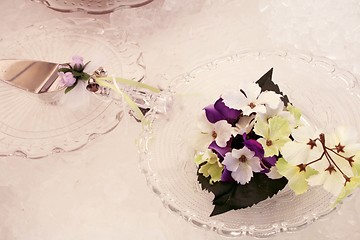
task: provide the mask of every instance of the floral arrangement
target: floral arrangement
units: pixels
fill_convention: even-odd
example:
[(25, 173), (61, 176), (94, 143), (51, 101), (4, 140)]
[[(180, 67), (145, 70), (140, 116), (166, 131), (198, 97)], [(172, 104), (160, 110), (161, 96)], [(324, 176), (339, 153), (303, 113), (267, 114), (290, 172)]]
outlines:
[(60, 86), (65, 87), (65, 93), (67, 93), (76, 87), (79, 81), (83, 81), (87, 82), (86, 89), (91, 92), (98, 93), (104, 95), (108, 95), (111, 90), (119, 94), (131, 109), (135, 118), (140, 121), (143, 120), (143, 113), (146, 112), (146, 109), (141, 108), (133, 101), (132, 97), (122, 90), (119, 84), (125, 85), (125, 86), (145, 89), (158, 94), (160, 90), (156, 88), (143, 83), (117, 77), (108, 77), (107, 71), (102, 67), (100, 67), (91, 74), (85, 72), (85, 68), (87, 67), (90, 62), (84, 63), (83, 57), (79, 56), (73, 56), (71, 62), (66, 64), (61, 64), (58, 70), (58, 74), (60, 81)]
[(213, 201), (214, 209), (210, 216), (221, 214), (233, 210), (249, 207), (275, 195), (287, 185), (297, 194), (304, 194), (310, 186), (321, 185), (327, 191), (333, 194), (337, 203), (350, 194), (360, 185), (360, 145), (356, 132), (349, 128), (339, 127), (332, 133), (327, 133), (304, 124), (301, 120), (301, 111), (290, 103), (288, 97), (281, 92), (279, 88), (272, 80), (272, 68), (256, 82), (244, 85), (240, 89), (225, 91), (215, 103), (205, 107), (200, 122), (201, 135), (199, 141), (203, 147), (195, 152), (194, 160), (198, 167), (198, 181), (203, 189), (213, 193), (215, 197)]
[(65, 65), (66, 66), (65, 68), (62, 64), (61, 66), (58, 70), (58, 74), (60, 78), (61, 84), (66, 87), (65, 92), (66, 93), (70, 91), (77, 85), (79, 80), (87, 81), (89, 80), (91, 76), (85, 72), (84, 71), (86, 67), (90, 62), (87, 62), (85, 65), (83, 58), (79, 56), (73, 56), (72, 58), (72, 62)]

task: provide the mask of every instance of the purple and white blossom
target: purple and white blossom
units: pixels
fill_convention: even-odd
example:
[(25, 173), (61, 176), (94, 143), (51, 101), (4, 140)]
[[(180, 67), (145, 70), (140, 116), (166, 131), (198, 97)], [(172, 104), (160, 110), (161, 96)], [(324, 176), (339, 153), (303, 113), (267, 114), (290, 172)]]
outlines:
[(260, 159), (255, 156), (255, 152), (251, 151), (246, 146), (241, 149), (234, 149), (230, 152), (226, 154), (222, 163), (224, 164), (227, 170), (231, 172), (231, 177), (237, 182), (243, 185), (249, 182), (253, 176), (253, 172), (260, 172), (263, 170), (260, 163)]

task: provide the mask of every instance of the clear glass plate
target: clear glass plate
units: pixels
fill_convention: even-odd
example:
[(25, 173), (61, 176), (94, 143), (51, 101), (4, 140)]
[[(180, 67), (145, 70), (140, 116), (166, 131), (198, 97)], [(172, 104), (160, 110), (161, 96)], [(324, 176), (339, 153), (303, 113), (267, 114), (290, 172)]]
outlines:
[[(72, 151), (80, 148), (99, 135), (107, 133), (117, 126), (122, 117), (122, 106), (121, 101), (113, 101), (107, 97), (100, 97), (87, 91), (84, 86), (76, 89), (67, 94), (63, 94), (58, 101), (50, 101), (43, 96), (24, 91), (0, 81), (0, 107), (1, 111), (0, 126), (0, 156), (16, 155), (31, 158), (40, 158), (54, 153)], [(105, 67), (111, 75), (126, 77), (137, 81), (142, 79), (144, 75), (144, 68), (141, 62), (141, 53), (137, 44), (126, 42), (124, 34), (101, 21), (90, 19), (68, 19), (64, 20), (52, 20), (48, 22), (33, 25), (19, 32), (4, 37), (0, 42), (0, 59), (28, 59), (62, 63), (69, 62), (74, 54), (83, 56), (85, 61), (91, 61), (86, 70), (91, 73), (100, 66)]]
[(197, 120), (202, 108), (213, 102), (228, 88), (239, 88), (243, 82), (254, 82), (270, 69), (274, 68), (273, 81), (278, 84), (283, 92), (288, 95), (291, 102), (303, 112), (304, 121), (316, 127), (330, 130), (340, 124), (352, 125), (360, 131), (359, 96), (358, 83), (353, 75), (336, 67), (330, 60), (299, 53), (279, 51), (261, 51), (259, 52), (243, 52), (213, 60), (207, 64), (198, 67), (172, 81), (168, 91), (164, 92), (162, 97), (168, 99), (168, 108), (166, 114), (159, 114), (155, 108), (146, 116), (147, 121), (139, 140), (140, 158), (140, 165), (149, 186), (160, 198), (166, 208), (179, 215), (187, 221), (202, 229), (215, 231), (221, 235), (232, 237), (247, 235), (258, 237), (267, 237), (280, 232), (296, 230), (333, 211), (332, 204), (332, 195), (321, 188), (312, 188), (303, 195), (295, 196), (291, 190), (285, 188), (275, 196), (249, 208), (229, 212), (212, 217), (208, 217), (213, 209), (212, 200), (214, 195), (200, 189), (196, 174), (197, 168), (193, 162), (198, 131)]
[(113, 12), (119, 9), (126, 8), (136, 8), (144, 6), (154, 1), (155, 0), (32, 0), (32, 1), (44, 4), (47, 7), (54, 10), (62, 12), (75, 12), (80, 11), (85, 12), (91, 14), (104, 14)]

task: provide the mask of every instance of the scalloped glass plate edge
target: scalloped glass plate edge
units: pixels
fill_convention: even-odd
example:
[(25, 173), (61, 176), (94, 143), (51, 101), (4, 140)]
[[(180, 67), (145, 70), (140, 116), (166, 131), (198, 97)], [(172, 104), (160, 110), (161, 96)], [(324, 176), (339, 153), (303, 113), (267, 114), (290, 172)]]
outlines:
[[(303, 216), (301, 220), (291, 225), (283, 222), (279, 222), (274, 224), (268, 228), (256, 229), (255, 226), (243, 226), (237, 229), (232, 229), (224, 227), (224, 223), (215, 221), (215, 220), (206, 222), (199, 220), (196, 215), (186, 209), (182, 209), (176, 201), (168, 193), (163, 193), (156, 173), (151, 169), (151, 161), (152, 159), (149, 147), (153, 132), (152, 125), (161, 115), (155, 106), (146, 115), (142, 127), (142, 131), (138, 138), (137, 144), (139, 153), (139, 164), (140, 170), (144, 175), (148, 186), (157, 197), (159, 197), (164, 207), (170, 212), (180, 217), (191, 224), (195, 227), (207, 231), (213, 231), (222, 236), (234, 238), (245, 236), (250, 236), (258, 238), (266, 238), (284, 232), (292, 232), (300, 230), (306, 227), (312, 223), (326, 216), (340, 208), (343, 203), (339, 203), (336, 207), (331, 207), (315, 215)], [(319, 57), (300, 51), (284, 51), (272, 50), (266, 51), (261, 50), (257, 51), (253, 50), (243, 51), (220, 57), (194, 68), (190, 71), (175, 78), (170, 82), (168, 89), (164, 91), (159, 98), (166, 99), (171, 102), (173, 96), (177, 93), (174, 89), (198, 73), (204, 71), (208, 71), (220, 64), (226, 62), (239, 61), (247, 57), (256, 57), (277, 56), (283, 58), (294, 58), (299, 61), (319, 66), (328, 73), (341, 79), (346, 88), (355, 91), (357, 96), (360, 96), (356, 77), (348, 71), (338, 68), (335, 62), (325, 57)], [(350, 199), (355, 193), (349, 197), (345, 201)]]

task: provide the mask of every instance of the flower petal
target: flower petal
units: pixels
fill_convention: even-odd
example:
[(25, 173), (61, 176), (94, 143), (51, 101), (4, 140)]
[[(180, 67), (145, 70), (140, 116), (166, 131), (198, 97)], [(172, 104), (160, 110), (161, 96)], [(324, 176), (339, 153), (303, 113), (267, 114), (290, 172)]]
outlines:
[(214, 124), (214, 129), (217, 135), (215, 139), (217, 145), (221, 147), (226, 147), (227, 143), (230, 139), (232, 137), (233, 129), (231, 125), (225, 120), (220, 120)]
[(255, 101), (261, 93), (261, 89), (259, 85), (255, 83), (245, 83), (243, 88), (242, 89), (246, 94), (246, 95), (250, 102), (251, 101)]
[(231, 153), (234, 158), (238, 159), (243, 155), (243, 151), (240, 149), (232, 149), (232, 152)]
[(244, 94), (242, 92), (238, 91), (227, 91), (223, 93), (221, 97), (222, 98), (225, 105), (230, 108), (239, 110), (243, 107), (248, 105), (248, 100)]
[(233, 157), (231, 153), (230, 152), (226, 154), (225, 155), (224, 159), (222, 163), (224, 165), (225, 165), (227, 170), (232, 171), (232, 172), (237, 170), (239, 166), (239, 161), (238, 159)]
[(269, 136), (269, 124), (265, 121), (261, 121), (263, 120), (258, 119), (255, 124), (254, 127), (254, 131), (256, 134), (265, 138), (268, 138)]
[(204, 108), (206, 117), (209, 122), (212, 123), (216, 123), (218, 121), (223, 120), (225, 119), (223, 115), (215, 108), (214, 104), (211, 104)]
[(273, 167), (273, 165), (274, 167), (277, 161), (277, 157), (276, 156), (272, 156), (270, 157), (266, 157), (261, 160), (263, 167), (263, 171), (262, 169), (261, 173), (269, 173), (269, 169)]
[(253, 158), (248, 160), (247, 163), (251, 168), (253, 172), (260, 172), (264, 169), (261, 167), (260, 160), (258, 157), (253, 157)]
[(326, 173), (324, 173), (328, 175), (325, 180), (324, 185), (323, 184), (324, 189), (331, 193), (335, 196), (338, 196), (343, 188), (345, 183), (345, 180), (342, 175), (338, 172), (333, 172), (330, 174)]
[(350, 182), (347, 182), (345, 186), (342, 190), (337, 199), (336, 202), (337, 203), (341, 202), (342, 200), (351, 194), (358, 188), (360, 187), (360, 177), (358, 176), (350, 179)]
[(308, 189), (308, 184), (305, 178), (304, 173), (305, 172), (300, 172), (290, 179), (289, 180), (288, 185), (289, 183), (289, 186), (295, 193), (297, 195), (305, 193)]
[(245, 146), (240, 150), (242, 151), (242, 155), (244, 155), (248, 160), (253, 158), (255, 155), (256, 154)]
[(309, 167), (306, 168), (306, 171), (301, 171), (300, 173), (300, 168), (296, 166), (292, 165), (287, 162), (282, 158), (281, 158), (277, 161), (276, 165), (278, 173), (286, 177), (288, 180), (289, 187), (296, 193), (294, 194), (301, 194), (307, 191), (308, 187), (308, 183), (307, 183), (306, 179), (313, 175), (317, 173), (317, 172)]
[(231, 152), (231, 144), (229, 141), (228, 144), (224, 147), (219, 147), (214, 140), (209, 146), (208, 148), (213, 150), (214, 151), (223, 158), (224, 157), (226, 153)]
[(215, 102), (214, 107), (218, 112), (224, 116), (224, 118), (223, 119), (228, 121), (230, 124), (234, 124), (238, 119), (241, 113), (241, 111), (240, 110), (232, 109), (226, 106), (224, 103), (222, 97)]
[(239, 165), (238, 169), (235, 171), (233, 171), (231, 175), (235, 181), (243, 185), (249, 182), (251, 179), (253, 175), (253, 172), (251, 168), (248, 164), (240, 162)]
[(295, 129), (293, 130), (291, 134), (295, 141), (303, 143), (308, 143), (310, 139), (314, 139), (318, 137), (319, 136), (318, 131), (308, 126), (302, 126)]
[(264, 154), (264, 150), (261, 144), (257, 141), (253, 139), (246, 139), (246, 134), (243, 135), (244, 142), (243, 142), (245, 147), (246, 147), (250, 150), (254, 152), (255, 156), (259, 157), (260, 159), (263, 158)]
[(270, 119), (269, 120), (269, 131), (270, 139), (274, 141), (275, 140), (289, 137), (290, 133), (291, 135), (291, 130), (289, 122), (287, 119), (277, 116), (274, 117)]
[(310, 146), (305, 144), (292, 141), (285, 144), (281, 149), (281, 153), (285, 160), (291, 164), (294, 165), (305, 164), (310, 161), (312, 160), (307, 158), (309, 157)]
[(279, 150), (277, 146), (273, 144), (273, 145), (268, 146), (267, 144), (267, 140), (263, 138), (259, 138), (257, 141), (263, 146), (264, 152), (264, 157), (268, 157), (272, 156), (277, 155), (279, 154)]
[(265, 91), (260, 94), (257, 100), (257, 104), (265, 104), (269, 106), (270, 108), (274, 109), (278, 108), (281, 101), (281, 95), (274, 93), (276, 92), (270, 91)]
[(206, 133), (211, 135), (214, 130), (213, 124), (210, 122), (208, 120), (205, 114), (205, 112), (203, 112), (199, 115), (198, 119), (198, 123), (197, 125), (201, 132), (202, 133)]
[(359, 137), (358, 136), (358, 132), (350, 127), (340, 126), (336, 128), (335, 132), (337, 136), (338, 140), (341, 144), (346, 146), (355, 143), (357, 143)]

